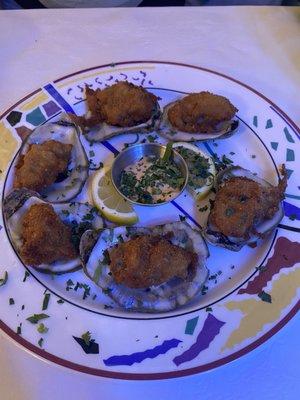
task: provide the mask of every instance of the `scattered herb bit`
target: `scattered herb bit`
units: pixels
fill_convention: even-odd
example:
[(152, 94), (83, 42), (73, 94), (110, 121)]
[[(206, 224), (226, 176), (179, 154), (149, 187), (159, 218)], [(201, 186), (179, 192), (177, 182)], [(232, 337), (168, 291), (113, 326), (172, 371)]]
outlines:
[(49, 302), (50, 298), (50, 293), (46, 293), (44, 297), (42, 308), (42, 310), (46, 310), (48, 307)]
[(8, 277), (8, 273), (6, 270), (4, 273), (4, 277), (0, 279), (0, 287), (5, 285), (7, 283)]
[(291, 214), (289, 217), (290, 220), (292, 221), (297, 220), (297, 215), (295, 214)]
[(231, 267), (229, 268), (234, 269), (235, 267), (235, 265), (231, 265)]
[(272, 303), (272, 300), (271, 295), (263, 291), (259, 293), (258, 296), (261, 300), (265, 302)]
[(231, 164), (234, 162), (225, 155), (223, 155), (222, 158), (222, 162), (225, 164)]
[(186, 220), (186, 216), (179, 215), (180, 221), (183, 222)]
[(68, 217), (70, 214), (69, 210), (62, 210), (62, 214), (63, 214)]
[(36, 324), (41, 320), (47, 318), (49, 318), (49, 315), (42, 313), (40, 314), (34, 314), (26, 319), (28, 321), (34, 324)]
[(117, 238), (120, 243), (124, 243), (124, 240), (121, 234), (120, 235), (119, 234)]
[(148, 141), (151, 143), (155, 142), (155, 140), (159, 137), (156, 135), (154, 136), (150, 134), (150, 135), (147, 136)]
[(207, 293), (208, 287), (204, 285), (203, 285), (201, 294), (204, 295)]
[(30, 275), (31, 274), (27, 271), (25, 271), (24, 277), (22, 282), (25, 282)]
[(21, 310), (23, 311), (25, 309), (25, 305), (22, 305)]
[(199, 207), (199, 211), (202, 212), (203, 212), (207, 211), (208, 207), (208, 205), (206, 205), (202, 207)]
[(113, 290), (111, 289), (107, 287), (108, 288), (102, 288), (102, 292), (107, 295)]
[(106, 248), (103, 252), (103, 258), (102, 263), (109, 265), (111, 261), (110, 260), (109, 253), (107, 249)]
[(256, 158), (256, 155), (251, 155), (251, 158), (254, 159)]
[(206, 307), (206, 312), (212, 312), (213, 311), (211, 307)]
[(98, 297), (97, 296), (95, 293), (92, 298), (92, 300), (94, 300)]
[(13, 298), (9, 298), (9, 305), (14, 305), (15, 303), (14, 299)]
[(40, 338), (38, 342), (39, 347), (41, 347), (42, 349), (44, 339), (42, 338)]
[(95, 155), (95, 152), (92, 150), (89, 151), (89, 156), (92, 157), (96, 156)]
[(45, 333), (47, 333), (49, 329), (50, 328), (48, 328), (42, 323), (40, 323), (37, 328), (37, 331), (42, 334)]
[(74, 289), (71, 287), (74, 286), (74, 282), (70, 279), (68, 279), (68, 281), (66, 283), (67, 287), (66, 285), (66, 290), (69, 291), (70, 289)]
[(155, 338), (158, 338), (160, 336), (156, 335), (155, 334)]
[(231, 151), (230, 152), (229, 154), (233, 156), (234, 154), (235, 156), (235, 152)]
[(17, 330), (16, 333), (20, 335), (22, 332), (22, 323), (20, 323), (18, 327), (17, 326)]
[(59, 304), (63, 304), (64, 302), (64, 300), (60, 299), (56, 302)]
[(104, 309), (113, 309), (113, 307), (109, 305), (104, 304)]
[(75, 288), (74, 286), (74, 291), (77, 291), (79, 289), (84, 289), (83, 298), (84, 301), (90, 294), (90, 286), (86, 284), (77, 282)]
[(88, 331), (86, 332), (85, 333), (81, 335), (81, 337), (84, 341), (87, 346), (89, 346), (91, 342), (91, 333)]
[(232, 208), (228, 207), (227, 209), (226, 207), (225, 214), (228, 218), (229, 217), (232, 216), (235, 212), (236, 211)]

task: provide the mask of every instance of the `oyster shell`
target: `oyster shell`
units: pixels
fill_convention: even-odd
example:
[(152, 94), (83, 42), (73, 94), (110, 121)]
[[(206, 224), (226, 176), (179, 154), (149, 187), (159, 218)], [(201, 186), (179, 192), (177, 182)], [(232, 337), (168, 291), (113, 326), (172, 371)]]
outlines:
[(141, 124), (135, 126), (127, 127), (121, 127), (109, 125), (106, 123), (102, 123), (97, 126), (93, 128), (88, 128), (85, 130), (83, 130), (84, 137), (91, 143), (95, 142), (99, 142), (120, 134), (140, 132), (146, 132), (153, 129), (157, 120), (158, 120), (161, 114), (159, 103), (157, 102), (151, 118), (147, 121)]
[[(283, 204), (280, 201), (279, 209), (271, 219), (266, 219), (255, 227), (257, 233), (252, 233), (247, 241), (243, 238), (230, 237), (226, 236), (217, 230), (211, 223), (209, 216), (208, 219), (207, 226), (203, 233), (206, 240), (213, 245), (223, 247), (233, 251), (238, 251), (245, 245), (250, 245), (255, 243), (264, 236), (264, 237), (273, 231), (280, 222), (284, 215)], [(244, 177), (252, 180), (267, 188), (268, 187), (272, 187), (272, 185), (268, 182), (254, 174), (250, 171), (238, 166), (232, 166), (223, 170), (217, 175), (216, 184), (216, 190), (218, 190), (224, 183), (227, 180), (234, 177)]]
[(60, 122), (49, 123), (39, 126), (30, 134), (21, 147), (16, 161), (18, 161), (19, 157), (26, 154), (31, 144), (40, 144), (46, 141), (55, 140), (64, 143), (73, 145), (71, 156), (68, 166), (68, 173), (64, 176), (61, 177), (54, 183), (40, 193), (45, 200), (53, 203), (64, 202), (68, 201), (75, 197), (80, 193), (85, 182), (88, 176), (88, 160), (84, 149), (81, 143), (76, 126), (72, 123), (64, 121), (58, 121)]
[(238, 128), (240, 122), (236, 119), (224, 122), (218, 131), (214, 133), (208, 133), (202, 132), (196, 133), (192, 133), (181, 131), (172, 126), (168, 118), (168, 110), (177, 102), (175, 101), (165, 106), (160, 120), (159, 121), (156, 126), (159, 134), (164, 137), (170, 140), (175, 141), (181, 141), (186, 142), (211, 140), (216, 138), (223, 139), (227, 138), (234, 134)]
[[(40, 197), (38, 193), (24, 189), (16, 189), (7, 196), (3, 203), (3, 211), (7, 230), (11, 243), (18, 254), (22, 244), (22, 221), (26, 212), (33, 204), (48, 203)], [(63, 222), (71, 226), (75, 233), (81, 235), (81, 230), (92, 229), (98, 229), (103, 228), (103, 219), (100, 217), (92, 206), (86, 203), (79, 203), (74, 202), (70, 203), (51, 203), (53, 209)], [(75, 270), (81, 268), (80, 260), (78, 256), (76, 259), (65, 261), (60, 261), (50, 264), (43, 264), (35, 268), (42, 272), (46, 272), (50, 273), (59, 274)]]
[[(86, 231), (81, 238), (80, 247), (80, 255), (83, 265), (83, 269), (86, 275), (91, 279), (121, 307), (131, 311), (156, 312), (169, 311), (188, 302), (199, 293), (208, 276), (208, 271), (205, 265), (205, 261), (209, 254), (206, 244), (199, 232), (193, 229), (186, 222), (177, 222), (153, 227), (118, 227), (110, 229), (104, 229), (98, 234), (92, 231)], [(171, 240), (172, 244), (180, 246), (198, 254), (198, 259), (195, 277), (190, 282), (175, 278), (157, 286), (152, 286), (146, 289), (133, 289), (121, 284), (116, 284), (111, 274), (109, 266), (103, 254), (105, 250), (115, 246), (118, 242), (127, 241), (133, 236), (147, 234), (158, 235), (162, 236), (172, 232), (173, 236)]]

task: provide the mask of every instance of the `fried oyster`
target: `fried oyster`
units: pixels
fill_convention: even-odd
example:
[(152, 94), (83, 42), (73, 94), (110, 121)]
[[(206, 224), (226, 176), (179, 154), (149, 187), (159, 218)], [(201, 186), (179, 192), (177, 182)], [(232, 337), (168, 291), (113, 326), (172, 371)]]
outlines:
[(23, 188), (37, 192), (42, 195), (45, 200), (55, 203), (65, 202), (77, 196), (82, 189), (88, 175), (88, 162), (86, 154), (79, 137), (79, 132), (76, 126), (72, 123), (64, 121), (59, 121), (38, 126), (24, 141), (19, 150), (13, 169), (13, 188), (18, 189)]
[(159, 127), (161, 134), (169, 139), (185, 141), (206, 140), (224, 136), (225, 137), (229, 136), (238, 127), (238, 121), (234, 119), (237, 109), (228, 99), (223, 96), (217, 95), (203, 90), (202, 92), (189, 94), (181, 99), (167, 105), (164, 109), (163, 115)]
[(72, 236), (71, 228), (63, 223), (55, 212), (52, 206), (48, 204), (33, 204), (24, 215), (22, 226), (22, 236), (23, 244), (20, 251), (20, 254), (25, 263), (32, 266), (37, 266), (41, 264), (50, 264), (56, 261), (67, 260), (73, 259), (77, 257), (77, 253), (71, 240)]
[(86, 86), (86, 98), (88, 109), (88, 114), (84, 117), (71, 116), (82, 128), (91, 127), (103, 123), (117, 127), (133, 127), (145, 123), (150, 120), (157, 105), (157, 97), (151, 93), (146, 91), (144, 88), (125, 81), (119, 82), (102, 90), (98, 89), (94, 90)]
[(50, 140), (40, 144), (31, 144), (27, 153), (21, 156), (19, 161), (16, 167), (14, 184), (14, 188), (21, 188), (23, 187), (33, 191), (40, 192), (54, 183), (59, 175), (66, 171), (70, 158), (73, 145), (59, 142), (55, 140)]
[(206, 237), (211, 243), (236, 250), (239, 250), (244, 244), (254, 242), (258, 239), (263, 237), (274, 229), (280, 221), (283, 215), (281, 202), (284, 198), (284, 194), (287, 184), (287, 176), (284, 166), (282, 170), (283, 176), (276, 187), (261, 179), (252, 174), (248, 171), (238, 167), (231, 167), (221, 173), (220, 184), (217, 190), (216, 197), (208, 221), (208, 226), (206, 232)]
[(145, 288), (162, 284), (175, 277), (180, 278), (184, 280), (193, 278), (195, 274), (195, 267), (197, 255), (178, 246), (172, 244), (167, 238), (157, 236), (143, 235), (132, 239), (118, 245), (109, 251), (110, 262), (110, 268), (115, 281), (120, 284), (123, 284), (131, 288)]
[(208, 275), (205, 261), (208, 256), (207, 246), (199, 231), (192, 229), (186, 222), (176, 222), (167, 224), (150, 227), (117, 227), (103, 230), (98, 233), (90, 230), (85, 232), (81, 239), (80, 246), (80, 254), (85, 274), (121, 307), (131, 311), (157, 312), (171, 310), (186, 303), (199, 294)]

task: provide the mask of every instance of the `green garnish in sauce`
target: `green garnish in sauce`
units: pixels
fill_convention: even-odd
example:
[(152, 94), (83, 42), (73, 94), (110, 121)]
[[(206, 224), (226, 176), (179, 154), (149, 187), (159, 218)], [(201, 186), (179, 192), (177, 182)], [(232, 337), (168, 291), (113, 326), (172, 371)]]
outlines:
[(157, 158), (154, 156), (143, 157), (135, 164), (128, 167), (121, 173), (120, 190), (124, 195), (134, 201), (145, 204), (155, 204), (170, 200), (178, 194), (184, 185), (185, 179), (178, 167), (172, 159), (172, 143), (170, 142), (167, 146), (164, 156), (161, 158)]

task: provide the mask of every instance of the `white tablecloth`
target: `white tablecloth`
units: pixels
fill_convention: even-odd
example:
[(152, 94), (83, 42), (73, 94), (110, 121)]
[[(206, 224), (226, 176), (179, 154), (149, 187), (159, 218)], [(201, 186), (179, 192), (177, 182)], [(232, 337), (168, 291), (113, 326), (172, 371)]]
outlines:
[[(300, 56), (300, 8), (290, 7), (184, 7), (186, 8), (58, 10), (0, 11), (0, 110), (3, 111), (29, 92), (58, 77), (84, 68), (112, 62), (135, 60), (159, 60), (183, 62), (213, 69), (236, 78), (257, 89), (271, 99), (296, 122), (300, 124)], [(0, 333), (0, 400), (57, 400), (69, 398), (73, 400), (98, 399), (187, 399), (224, 400), (269, 399), (288, 400), (299, 399), (300, 393), (299, 341), (300, 321), (299, 315), (266, 343), (251, 353), (230, 364), (200, 375), (165, 381), (140, 382), (111, 380), (84, 375), (40, 361), (21, 349)]]

